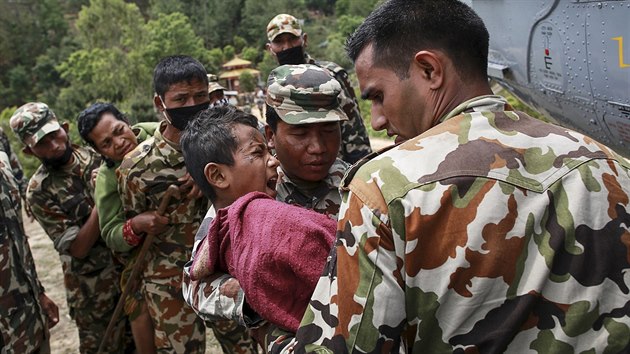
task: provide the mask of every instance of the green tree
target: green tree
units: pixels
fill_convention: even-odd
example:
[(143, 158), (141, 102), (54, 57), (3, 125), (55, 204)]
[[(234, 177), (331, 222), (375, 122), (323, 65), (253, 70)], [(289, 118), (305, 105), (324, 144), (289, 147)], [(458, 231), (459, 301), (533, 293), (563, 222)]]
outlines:
[(257, 63), (261, 55), (261, 51), (256, 49), (252, 47), (245, 47), (242, 52), (241, 51), (240, 57), (253, 63)]
[(259, 65), (258, 66), (258, 70), (260, 70), (261, 74), (261, 79), (265, 84), (271, 71), (277, 67), (278, 65), (276, 59), (267, 51), (265, 51), (263, 55), (263, 59)]
[(235, 48), (231, 45), (226, 45), (223, 49), (223, 54), (224, 60), (228, 61), (234, 58), (236, 53), (236, 52)]
[(38, 80), (32, 70), (39, 56), (46, 52), (48, 48), (58, 47), (68, 32), (68, 26), (64, 19), (61, 6), (57, 0), (42, 0), (38, 1), (0, 1), (0, 54), (0, 103), (3, 107), (15, 105), (19, 105), (35, 98), (37, 94), (35, 84)]
[(249, 92), (253, 92), (255, 90), (256, 84), (256, 80), (254, 76), (248, 71), (245, 71), (240, 74), (239, 78), (240, 86), (240, 91), (243, 93)]

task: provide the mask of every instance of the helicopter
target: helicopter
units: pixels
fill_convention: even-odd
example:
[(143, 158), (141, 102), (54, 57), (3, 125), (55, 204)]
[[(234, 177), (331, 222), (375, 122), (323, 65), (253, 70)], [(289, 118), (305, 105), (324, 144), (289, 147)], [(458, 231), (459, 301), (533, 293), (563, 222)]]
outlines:
[(622, 155), (630, 158), (630, 0), (593, 1), (589, 0), (461, 0), (473, 8), (484, 21), (490, 34), (488, 76), (522, 101), (549, 118), (554, 123), (580, 131), (609, 146)]

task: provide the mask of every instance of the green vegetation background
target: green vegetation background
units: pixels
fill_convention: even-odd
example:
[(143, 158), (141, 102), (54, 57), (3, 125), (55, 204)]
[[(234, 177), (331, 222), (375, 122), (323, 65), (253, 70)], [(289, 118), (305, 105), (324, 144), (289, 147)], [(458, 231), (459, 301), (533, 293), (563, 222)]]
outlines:
[[(79, 112), (93, 102), (102, 101), (112, 102), (125, 112), (132, 122), (157, 120), (152, 104), (152, 69), (162, 57), (175, 54), (191, 55), (201, 61), (210, 73), (218, 73), (222, 63), (237, 55), (252, 62), (262, 73), (263, 81), (275, 66), (275, 62), (265, 49), (266, 36), (265, 29), (269, 20), (278, 13), (289, 13), (304, 20), (304, 28), (309, 37), (307, 52), (316, 58), (333, 61), (348, 69), (356, 86), (356, 77), (344, 51), (344, 41), (375, 6), (377, 0), (134, 0), (15, 0), (0, 2), (0, 123), (9, 137), (25, 168), (25, 173), (30, 176), (39, 163), (34, 159), (21, 154), (21, 146), (15, 139), (8, 125), (9, 119), (17, 107), (29, 101), (41, 101), (47, 103), (61, 120), (70, 122), (72, 141), (79, 143), (75, 120)], [(385, 137), (384, 132), (374, 132), (369, 125), (370, 117), (369, 101), (360, 101), (360, 107), (371, 135)]]

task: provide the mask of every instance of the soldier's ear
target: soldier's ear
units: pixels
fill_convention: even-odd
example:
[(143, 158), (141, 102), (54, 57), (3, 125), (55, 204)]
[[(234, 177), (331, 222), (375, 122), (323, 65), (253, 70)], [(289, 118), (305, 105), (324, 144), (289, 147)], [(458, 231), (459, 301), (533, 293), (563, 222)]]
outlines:
[(306, 49), (308, 44), (307, 39), (308, 38), (307, 33), (303, 33), (302, 36), (303, 43), (302, 45), (304, 49)]
[(224, 169), (224, 165), (213, 163), (211, 162), (206, 165), (204, 169), (204, 175), (207, 181), (212, 187), (214, 189), (224, 189), (228, 187), (229, 183), (226, 177)]
[(275, 149), (275, 143), (274, 138), (275, 136), (273, 131), (269, 125), (266, 125), (265, 128), (265, 136), (267, 143), (268, 148), (273, 149)]

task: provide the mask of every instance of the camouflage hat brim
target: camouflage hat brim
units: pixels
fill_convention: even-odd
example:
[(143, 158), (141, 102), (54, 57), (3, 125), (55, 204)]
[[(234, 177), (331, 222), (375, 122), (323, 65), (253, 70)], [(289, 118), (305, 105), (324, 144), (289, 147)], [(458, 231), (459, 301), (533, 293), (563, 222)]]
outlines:
[(289, 33), (296, 36), (296, 37), (300, 37), (302, 34), (302, 30), (292, 29), (293, 28), (289, 29), (283, 29), (272, 31), (270, 31), (268, 35), (268, 39), (272, 42), (275, 38), (282, 34), (287, 33)]
[(58, 131), (61, 127), (57, 120), (50, 120), (44, 124), (41, 128), (31, 135), (24, 138), (24, 143), (30, 147), (34, 146), (43, 138), (48, 134), (54, 132)]
[(313, 111), (307, 111), (296, 109), (297, 110), (287, 109), (281, 109), (275, 108), (278, 115), (285, 123), (292, 125), (298, 125), (331, 122), (335, 122), (348, 120), (346, 114), (340, 109)]

